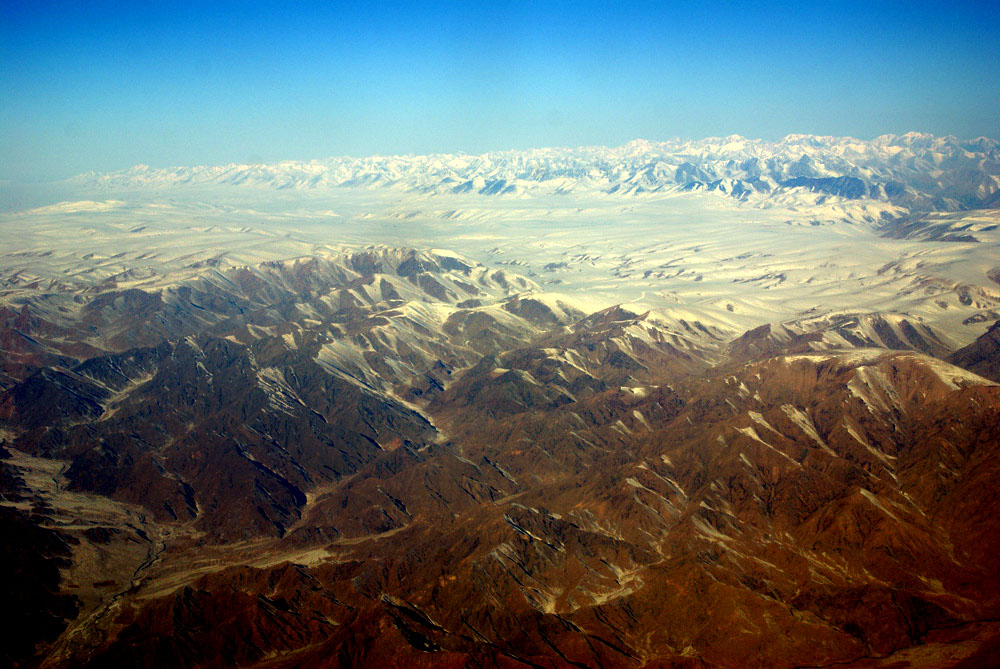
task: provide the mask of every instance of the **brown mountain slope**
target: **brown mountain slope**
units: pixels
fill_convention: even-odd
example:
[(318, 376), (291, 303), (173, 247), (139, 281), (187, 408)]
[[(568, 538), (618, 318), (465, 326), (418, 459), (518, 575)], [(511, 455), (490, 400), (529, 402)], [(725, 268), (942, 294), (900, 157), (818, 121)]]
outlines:
[[(614, 308), (587, 315), (545, 296), (517, 293), (518, 278), (490, 273), (451, 257), (379, 250), (332, 260), (278, 263), (207, 277), (202, 292), (99, 296), (70, 316), (96, 326), (76, 333), (28, 323), (51, 358), (11, 357), (9, 382), (0, 394), (6, 506), (26, 545), (39, 545), (47, 595), (17, 590), (47, 627), (10, 658), (28, 665), (157, 666), (875, 666), (886, 661), (975, 662), (995, 647), (1000, 604), (1000, 452), (1000, 386), (921, 352), (888, 351), (885, 347), (938, 351), (941, 341), (897, 316), (873, 314), (762, 329), (738, 338), (718, 327)], [(76, 358), (67, 354), (70, 340), (102, 349)]]
[[(890, 655), (974, 622), (995, 618), (1000, 608), (995, 482), (1000, 429), (1000, 389), (921, 355), (871, 353), (777, 358), (745, 365), (734, 375), (691, 380), (671, 391), (606, 390), (578, 403), (478, 422), (472, 414), (442, 408), (434, 418), (449, 426), (462, 417), (473, 426), (458, 443), (423, 449), (399, 448), (317, 498), (291, 536), (218, 557), (207, 571), (189, 572), (201, 548), (178, 546), (132, 595), (111, 628), (113, 642), (93, 650), (98, 665), (168, 659), (189, 664), (237, 661), (265, 666), (432, 665), (644, 666), (659, 662), (693, 662), (716, 666), (832, 664)], [(383, 509), (384, 523), (360, 522), (372, 509)], [(560, 421), (578, 423), (569, 435)]]
[(949, 356), (947, 361), (995, 381), (1000, 382), (1000, 321), (997, 321), (982, 335), (972, 343)]

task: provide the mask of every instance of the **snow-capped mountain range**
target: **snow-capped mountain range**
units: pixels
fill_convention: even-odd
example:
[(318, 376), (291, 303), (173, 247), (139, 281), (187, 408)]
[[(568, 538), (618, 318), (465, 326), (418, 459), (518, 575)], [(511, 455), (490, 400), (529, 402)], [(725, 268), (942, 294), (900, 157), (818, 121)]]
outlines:
[(910, 135), (870, 141), (794, 136), (770, 143), (739, 138), (463, 156), (381, 157), (262, 165), (130, 170), (41, 185), (31, 209), (0, 203), (0, 528), (16, 578), (0, 582), (0, 600), (24, 603), (16, 645), (0, 643), (2, 666), (133, 666), (161, 656), (182, 666), (397, 666), (420, 663), (555, 666), (737, 665), (749, 657), (766, 666), (865, 666), (900, 658), (938, 667), (944, 653), (967, 666), (986, 666), (1000, 638), (1000, 368), (1000, 225), (997, 142)]
[(916, 210), (956, 210), (997, 206), (1000, 201), (1000, 141), (986, 138), (967, 140), (920, 133), (881, 136), (869, 141), (846, 137), (789, 135), (778, 141), (747, 139), (739, 136), (659, 142), (636, 140), (618, 147), (551, 148), (487, 153), (480, 155), (448, 154), (327, 158), (321, 160), (156, 169), (143, 165), (112, 173), (86, 173), (69, 180), (76, 185), (109, 189), (152, 189), (192, 185), (224, 185), (280, 189), (324, 190), (343, 187), (390, 188), (419, 193), (477, 193), (483, 195), (523, 196), (584, 191), (631, 194), (694, 190), (716, 190), (742, 200), (766, 200), (780, 194), (802, 191), (853, 199), (871, 198)]

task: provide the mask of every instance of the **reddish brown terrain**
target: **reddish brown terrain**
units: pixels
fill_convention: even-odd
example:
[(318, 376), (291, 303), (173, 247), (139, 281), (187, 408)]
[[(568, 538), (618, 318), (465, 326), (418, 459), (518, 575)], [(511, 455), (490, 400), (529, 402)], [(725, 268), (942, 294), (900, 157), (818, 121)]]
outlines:
[(535, 292), (531, 280), (442, 254), (380, 248), (216, 271), (153, 292), (112, 289), (0, 311), (0, 389), (3, 599), (15, 622), (4, 626), (0, 662), (13, 666), (496, 667), (768, 667), (989, 666), (1000, 653), (1000, 403), (997, 325), (975, 343), (954, 353), (926, 326), (890, 314), (845, 314), (813, 324), (774, 324), (736, 335), (693, 319), (672, 320), (618, 306), (591, 314)]

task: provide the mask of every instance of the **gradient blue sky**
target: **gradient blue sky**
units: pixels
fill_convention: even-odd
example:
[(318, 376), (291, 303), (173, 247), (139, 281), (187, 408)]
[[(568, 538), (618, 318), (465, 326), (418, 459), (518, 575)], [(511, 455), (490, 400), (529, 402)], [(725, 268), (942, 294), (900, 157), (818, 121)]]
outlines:
[(619, 144), (634, 138), (698, 137), (734, 134), (775, 139), (791, 132), (871, 137), (914, 130), (967, 137), (1000, 135), (1000, 2), (594, 3), (501, 2), (482, 3), (203, 3), (0, 2), (0, 180), (60, 179), (89, 169), (113, 170), (139, 163), (166, 166), (394, 153), (469, 152), (557, 145)]

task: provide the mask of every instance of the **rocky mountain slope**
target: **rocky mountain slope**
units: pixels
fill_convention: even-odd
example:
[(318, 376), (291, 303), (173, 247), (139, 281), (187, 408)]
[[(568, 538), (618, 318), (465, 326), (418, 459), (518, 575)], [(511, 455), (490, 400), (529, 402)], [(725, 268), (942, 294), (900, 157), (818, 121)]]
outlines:
[(984, 377), (1000, 383), (1000, 319), (991, 326), (989, 330), (972, 343), (950, 355), (948, 359), (951, 363), (972, 371)]
[(222, 263), (153, 286), (59, 293), (4, 309), (1, 483), (7, 569), (5, 600), (20, 602), (29, 624), (6, 630), (5, 659), (19, 666), (695, 666), (869, 666), (912, 658), (933, 664), (980, 661), (997, 645), (1000, 590), (996, 486), (1000, 436), (1000, 387), (989, 380), (993, 330), (957, 354), (932, 328), (905, 314), (861, 313), (807, 317), (742, 332), (712, 319), (687, 318), (619, 305), (595, 310), (543, 291), (534, 280), (442, 251), (372, 247), (243, 265)]

